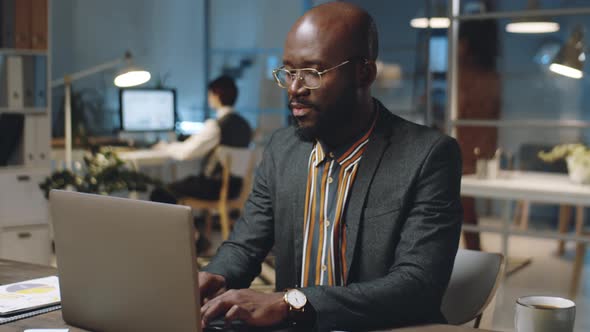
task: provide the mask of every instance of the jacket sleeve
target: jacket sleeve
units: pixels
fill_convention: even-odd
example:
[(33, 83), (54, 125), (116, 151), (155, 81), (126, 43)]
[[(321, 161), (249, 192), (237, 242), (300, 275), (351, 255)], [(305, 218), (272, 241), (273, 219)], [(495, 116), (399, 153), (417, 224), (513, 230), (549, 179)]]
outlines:
[(420, 168), (409, 198), (413, 202), (401, 232), (399, 243), (392, 254), (395, 258), (388, 274), (375, 280), (350, 284), (340, 287), (315, 286), (301, 289), (316, 312), (316, 325), (320, 331), (337, 329), (356, 330), (364, 330), (432, 322), (433, 317), (440, 317), (440, 304), (449, 280), (458, 245), (462, 216), (460, 201), (461, 155), (456, 141), (444, 135), (434, 144)]
[(245, 205), (242, 216), (236, 223), (228, 240), (223, 243), (210, 263), (202, 270), (224, 276), (229, 288), (247, 288), (254, 278), (259, 275), (262, 262), (274, 244), (274, 226), (272, 196), (272, 179), (274, 167), (274, 162), (272, 156), (272, 137), (263, 154), (263, 158), (256, 171), (252, 191)]

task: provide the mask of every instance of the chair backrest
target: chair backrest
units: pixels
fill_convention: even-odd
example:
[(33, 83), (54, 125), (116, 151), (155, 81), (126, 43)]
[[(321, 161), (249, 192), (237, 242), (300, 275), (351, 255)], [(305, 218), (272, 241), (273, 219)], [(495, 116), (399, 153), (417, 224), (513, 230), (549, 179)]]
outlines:
[(230, 174), (241, 177), (243, 180), (241, 192), (236, 198), (228, 202), (234, 207), (241, 208), (248, 196), (252, 185), (254, 169), (255, 170), (257, 158), (256, 158), (258, 150), (254, 148), (239, 148), (223, 146), (219, 146), (216, 150), (218, 161), (219, 159), (223, 167), (222, 174), (222, 186), (220, 196), (220, 201), (227, 201), (229, 186), (229, 178)]
[(448, 287), (442, 301), (441, 310), (448, 322), (453, 325), (460, 325), (471, 321), (481, 316), (484, 310), (494, 296), (496, 290), (502, 275), (504, 258), (502, 254), (459, 249), (457, 253), (453, 269)]
[(252, 160), (254, 149), (250, 148), (240, 148), (225, 146), (220, 146), (216, 148), (217, 159), (221, 161), (222, 166), (228, 166), (230, 174), (240, 177), (244, 177), (248, 174), (250, 163), (251, 158)]

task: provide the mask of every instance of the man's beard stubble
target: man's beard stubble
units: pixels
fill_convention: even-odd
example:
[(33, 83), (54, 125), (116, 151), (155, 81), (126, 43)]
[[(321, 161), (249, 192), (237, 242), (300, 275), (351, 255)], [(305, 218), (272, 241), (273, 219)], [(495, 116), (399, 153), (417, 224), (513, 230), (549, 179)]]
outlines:
[(299, 123), (296, 117), (294, 117), (292, 113), (290, 116), (292, 124), (295, 128), (296, 135), (304, 142), (313, 142), (328, 138), (335, 132), (350, 125), (355, 101), (354, 98), (343, 98), (335, 105), (333, 105), (322, 110), (318, 110), (317, 106), (307, 103), (302, 103), (312, 107), (314, 112), (318, 112), (317, 122), (315, 125), (307, 127), (302, 127)]

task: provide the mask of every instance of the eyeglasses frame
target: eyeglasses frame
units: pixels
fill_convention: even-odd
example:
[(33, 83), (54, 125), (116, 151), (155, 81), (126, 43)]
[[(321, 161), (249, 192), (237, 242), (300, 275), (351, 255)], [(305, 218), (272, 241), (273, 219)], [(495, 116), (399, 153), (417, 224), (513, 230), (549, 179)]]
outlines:
[[(280, 71), (284, 71), (288, 73), (291, 77), (292, 81), (297, 81), (295, 80), (303, 81), (303, 77), (300, 74), (301, 71), (306, 70), (316, 71), (320, 79), (318, 87), (310, 87), (303, 85), (306, 89), (312, 90), (320, 88), (322, 85), (322, 76), (327, 73), (344, 65), (352, 61), (354, 59), (348, 59), (339, 64), (329, 68), (322, 71), (318, 71), (317, 69), (313, 68), (303, 68), (287, 70), (284, 65), (280, 67), (273, 70), (273, 76), (278, 86), (285, 89), (288, 89), (288, 86), (282, 86), (278, 78), (277, 73)], [(365, 64), (369, 62), (364, 58), (363, 58)], [(293, 70), (296, 73), (292, 73)]]

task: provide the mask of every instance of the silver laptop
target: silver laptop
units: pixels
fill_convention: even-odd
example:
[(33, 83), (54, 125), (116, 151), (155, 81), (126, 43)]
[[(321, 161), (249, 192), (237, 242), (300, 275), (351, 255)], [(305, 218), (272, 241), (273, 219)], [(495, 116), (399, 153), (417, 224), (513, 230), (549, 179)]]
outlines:
[(95, 331), (142, 331), (177, 331), (200, 332), (200, 307), (194, 237), (191, 211), (189, 207), (55, 190), (50, 192), (50, 207), (54, 227), (57, 261), (62, 303), (63, 317), (68, 324)]

